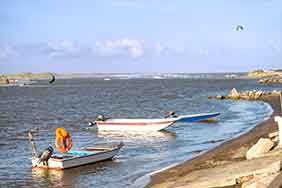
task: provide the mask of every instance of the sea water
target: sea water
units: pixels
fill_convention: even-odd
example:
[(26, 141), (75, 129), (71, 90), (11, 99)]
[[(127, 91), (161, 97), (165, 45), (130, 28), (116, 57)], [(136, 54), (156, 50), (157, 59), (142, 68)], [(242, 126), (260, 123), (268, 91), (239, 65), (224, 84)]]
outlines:
[[(240, 90), (257, 90), (262, 89), (271, 90), (276, 88), (272, 86), (260, 85), (254, 80), (209, 78), (163, 79), (138, 78), (132, 79), (116, 79), (106, 80), (94, 78), (77, 79), (58, 79), (54, 84), (50, 85), (44, 83), (22, 87), (0, 87), (0, 187), (107, 187), (111, 188), (122, 187), (131, 187), (139, 177), (158, 169), (190, 159), (212, 148), (249, 130), (262, 121), (266, 120), (272, 114), (272, 108), (268, 104), (260, 102), (221, 100), (209, 100), (208, 95), (225, 95), (234, 87)], [(100, 143), (123, 142), (124, 146), (114, 160), (61, 171), (35, 170), (31, 169), (31, 147), (27, 137), (27, 130), (32, 129), (39, 130), (33, 135), (39, 150), (43, 150), (50, 145), (54, 146), (55, 140), (55, 129), (61, 126), (71, 133), (74, 150), (82, 146), (89, 146)], [(175, 111), (179, 114), (190, 114), (214, 112), (222, 113), (215, 121), (196, 123), (178, 123), (164, 131), (145, 133), (121, 133), (94, 131), (87, 130), (88, 122), (93, 121), (98, 114), (102, 114), (107, 117), (118, 118), (163, 118), (168, 111)]]

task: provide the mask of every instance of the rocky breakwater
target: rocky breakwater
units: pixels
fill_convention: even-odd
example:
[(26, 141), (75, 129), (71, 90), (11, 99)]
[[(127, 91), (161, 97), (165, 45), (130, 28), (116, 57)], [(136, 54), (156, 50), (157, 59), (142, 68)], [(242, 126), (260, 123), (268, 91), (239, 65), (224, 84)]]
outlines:
[(282, 70), (257, 70), (255, 71), (249, 72), (247, 76), (248, 78), (252, 78), (259, 79), (258, 82), (258, 83), (265, 84), (282, 84)]
[(251, 78), (269, 78), (278, 77), (282, 78), (282, 70), (254, 70), (256, 71), (252, 71), (247, 74), (248, 77)]
[(265, 84), (282, 84), (282, 78), (265, 78), (258, 80), (258, 83)]
[(260, 98), (265, 96), (276, 95), (282, 94), (282, 91), (275, 91), (277, 90), (269, 91), (256, 90), (250, 91), (238, 92), (236, 88), (233, 88), (229, 93), (227, 96), (220, 95), (214, 96), (210, 96), (207, 98), (212, 99), (217, 99), (221, 100), (224, 99), (241, 100), (239, 99), (246, 100), (258, 100)]

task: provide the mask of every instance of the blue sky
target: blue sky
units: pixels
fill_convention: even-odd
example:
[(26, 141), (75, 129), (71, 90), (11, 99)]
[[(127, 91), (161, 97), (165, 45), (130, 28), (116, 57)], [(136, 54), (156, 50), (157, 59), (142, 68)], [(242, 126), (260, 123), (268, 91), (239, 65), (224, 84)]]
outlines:
[[(116, 72), (217, 72), (248, 71), (254, 69), (271, 69), (282, 68), (282, 2), (278, 0), (216, 0), (210, 1), (199, 0), (195, 1), (183, 0), (106, 0), (97, 1), (93, 0), (76, 1), (68, 0), (31, 0), (27, 1), (21, 0), (0, 0), (0, 73), (31, 72), (83, 72), (87, 73), (96, 72), (110, 73)], [(244, 25), (244, 31), (235, 31), (236, 25)]]

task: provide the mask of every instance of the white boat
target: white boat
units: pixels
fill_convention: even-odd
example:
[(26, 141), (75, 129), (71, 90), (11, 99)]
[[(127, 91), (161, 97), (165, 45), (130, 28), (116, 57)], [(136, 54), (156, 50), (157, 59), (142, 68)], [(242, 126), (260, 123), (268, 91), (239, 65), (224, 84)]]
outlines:
[[(172, 117), (157, 119), (109, 119), (101, 120), (97, 121), (93, 124), (90, 123), (88, 128), (95, 129), (96, 127), (92, 125), (95, 125), (98, 127), (98, 130), (105, 131), (159, 131), (167, 128), (172, 125), (176, 122), (192, 122), (206, 120), (217, 116), (221, 114), (219, 113), (204, 113), (204, 114), (182, 115)], [(101, 119), (105, 119), (103, 117), (103, 115)]]
[(61, 170), (80, 166), (94, 163), (107, 160), (111, 160), (118, 152), (123, 145), (121, 142), (120, 144), (116, 145), (104, 145), (92, 147), (84, 147), (77, 151), (70, 151), (66, 153), (62, 154), (56, 153), (58, 154), (53, 154), (50, 159), (49, 158), (47, 164), (42, 162), (38, 163), (38, 157), (32, 157), (32, 167), (35, 168), (41, 168), (50, 169)]
[(95, 121), (96, 124), (98, 128), (98, 130), (107, 131), (158, 131), (166, 128), (170, 126), (175, 123), (178, 118), (164, 118), (162, 119), (108, 119), (104, 121)]

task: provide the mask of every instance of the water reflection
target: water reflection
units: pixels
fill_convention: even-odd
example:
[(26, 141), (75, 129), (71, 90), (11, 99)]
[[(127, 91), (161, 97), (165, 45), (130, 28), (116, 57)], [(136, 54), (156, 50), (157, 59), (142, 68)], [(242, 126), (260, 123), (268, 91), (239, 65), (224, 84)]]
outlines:
[(176, 137), (176, 133), (172, 131), (166, 130), (161, 130), (163, 131), (144, 132), (121, 132), (115, 131), (117, 132), (109, 131), (97, 131), (97, 136), (100, 137), (105, 137), (120, 138), (135, 139), (133, 140), (144, 139), (144, 138), (147, 140), (161, 138), (174, 138)]
[(114, 158), (113, 160), (106, 161), (82, 166), (74, 168), (62, 170), (55, 170), (49, 169), (33, 168), (32, 171), (32, 179), (37, 182), (41, 182), (50, 186), (51, 185), (55, 187), (75, 187), (77, 179), (81, 177), (81, 176), (88, 177), (95, 176), (97, 172), (98, 173), (103, 173), (103, 171), (105, 171), (109, 168), (117, 168), (120, 164), (120, 162)]

